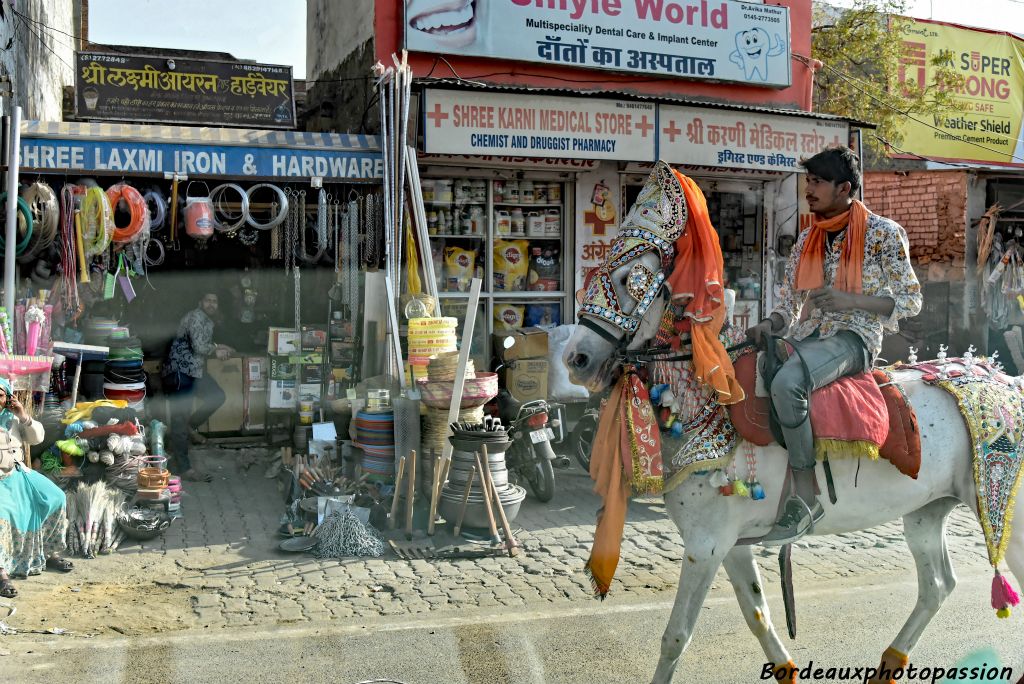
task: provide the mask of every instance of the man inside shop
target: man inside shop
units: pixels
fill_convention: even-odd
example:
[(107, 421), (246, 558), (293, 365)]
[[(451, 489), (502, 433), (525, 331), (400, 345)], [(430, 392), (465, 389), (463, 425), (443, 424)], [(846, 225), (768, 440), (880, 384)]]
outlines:
[(815, 494), (816, 457), (808, 404), (809, 393), (840, 378), (870, 369), (881, 350), (883, 332), (896, 332), (898, 321), (918, 315), (922, 305), (922, 290), (910, 262), (906, 230), (892, 220), (874, 214), (855, 198), (863, 181), (858, 156), (847, 147), (831, 147), (801, 162), (806, 172), (806, 200), (815, 217), (811, 227), (799, 234), (790, 256), (778, 305), (769, 317), (747, 331), (748, 337), (763, 349), (771, 337), (787, 336), (798, 346), (799, 354), (790, 355), (771, 382), (771, 395), (786, 443), (796, 492), (786, 500), (783, 514), (762, 542), (766, 544), (789, 544), (809, 532), (825, 513)]
[(202, 424), (225, 402), (225, 392), (206, 371), (206, 362), (211, 355), (225, 360), (233, 351), (229, 346), (213, 342), (219, 303), (218, 294), (208, 291), (200, 299), (197, 307), (182, 317), (162, 371), (164, 391), (168, 398), (171, 418), (169, 451), (177, 461), (177, 471), (184, 479), (197, 482), (211, 482), (212, 476), (194, 467), (189, 457), (189, 440), (201, 443), (206, 440), (195, 429)]

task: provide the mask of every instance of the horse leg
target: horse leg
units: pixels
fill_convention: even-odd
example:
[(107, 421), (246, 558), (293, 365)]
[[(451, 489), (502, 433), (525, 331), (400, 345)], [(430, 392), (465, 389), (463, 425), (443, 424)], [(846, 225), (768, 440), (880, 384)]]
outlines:
[(951, 565), (944, 530), (947, 515), (958, 502), (952, 498), (944, 498), (932, 502), (917, 510), (904, 516), (904, 535), (915, 561), (919, 586), (917, 602), (903, 628), (883, 655), (875, 677), (871, 679), (872, 684), (895, 682), (892, 674), (896, 669), (905, 668), (909, 662), (909, 654), (940, 607), (956, 585), (956, 577)]
[(735, 542), (735, 536), (730, 539), (714, 538), (718, 531), (703, 530), (702, 539), (696, 540), (684, 539), (684, 556), (677, 593), (668, 623), (662, 637), (661, 652), (652, 684), (670, 684), (679, 659), (691, 640), (695, 623), (716, 573), (726, 553)]
[(753, 634), (757, 637), (768, 660), (776, 670), (783, 667), (791, 668), (787, 671), (789, 676), (779, 679), (772, 678), (776, 681), (795, 681), (795, 666), (774, 628), (751, 546), (736, 546), (726, 556), (722, 564), (728, 575), (744, 618)]

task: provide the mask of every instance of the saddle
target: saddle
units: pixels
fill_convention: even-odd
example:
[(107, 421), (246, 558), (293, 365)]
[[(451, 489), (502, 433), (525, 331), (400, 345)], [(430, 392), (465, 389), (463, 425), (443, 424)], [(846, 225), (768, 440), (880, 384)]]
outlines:
[[(901, 388), (892, 382), (891, 376), (881, 369), (842, 378), (811, 393), (810, 416), (819, 458), (868, 455), (873, 458), (880, 456), (888, 460), (902, 473), (916, 479), (920, 468), (921, 450), (920, 433), (915, 412)], [(746, 395), (744, 401), (728, 406), (731, 420), (740, 436), (755, 445), (765, 446), (778, 441), (772, 431), (770, 399), (755, 395), (757, 380), (757, 354), (751, 350), (734, 361), (736, 376)]]

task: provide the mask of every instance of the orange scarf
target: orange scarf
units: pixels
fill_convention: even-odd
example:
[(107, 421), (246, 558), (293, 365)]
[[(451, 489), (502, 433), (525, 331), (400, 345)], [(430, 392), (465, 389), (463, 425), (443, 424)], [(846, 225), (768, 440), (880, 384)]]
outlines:
[(594, 491), (602, 498), (602, 507), (598, 514), (594, 543), (585, 570), (591, 580), (595, 595), (603, 599), (608, 592), (617, 566), (631, 488), (647, 493), (660, 492), (663, 475), (659, 429), (647, 390), (634, 368), (626, 368), (602, 408), (596, 436), (593, 442), (590, 469), (591, 478), (595, 483)]
[(723, 277), (724, 263), (718, 236), (711, 223), (705, 198), (696, 183), (678, 171), (674, 171), (684, 191), (688, 210), (686, 231), (675, 243), (676, 254), (673, 270), (668, 280), (674, 299), (688, 299), (684, 314), (692, 320), (691, 331), (695, 372), (704, 383), (716, 391), (719, 403), (726, 405), (741, 402), (745, 395), (736, 378), (732, 363), (719, 337), (725, 318)]
[(824, 267), (826, 244), (825, 233), (837, 232), (847, 226), (847, 236), (843, 245), (834, 285), (838, 289), (852, 293), (862, 293), (862, 278), (866, 228), (867, 222), (870, 212), (862, 202), (854, 200), (849, 211), (831, 218), (817, 220), (812, 223), (809, 234), (804, 242), (796, 277), (796, 290), (812, 290), (824, 286)]

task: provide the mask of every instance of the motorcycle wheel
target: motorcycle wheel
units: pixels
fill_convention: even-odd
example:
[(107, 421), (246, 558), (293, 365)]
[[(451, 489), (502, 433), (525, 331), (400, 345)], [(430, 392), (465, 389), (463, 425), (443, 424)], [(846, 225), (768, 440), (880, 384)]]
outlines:
[(588, 411), (579, 421), (572, 434), (572, 448), (574, 456), (583, 469), (589, 473), (593, 440), (596, 433), (598, 418), (597, 414)]
[(526, 478), (535, 497), (542, 502), (548, 502), (554, 497), (554, 472), (552, 462), (554, 455), (550, 443), (544, 442), (533, 446), (534, 452), (534, 459), (532, 465), (526, 473)]

